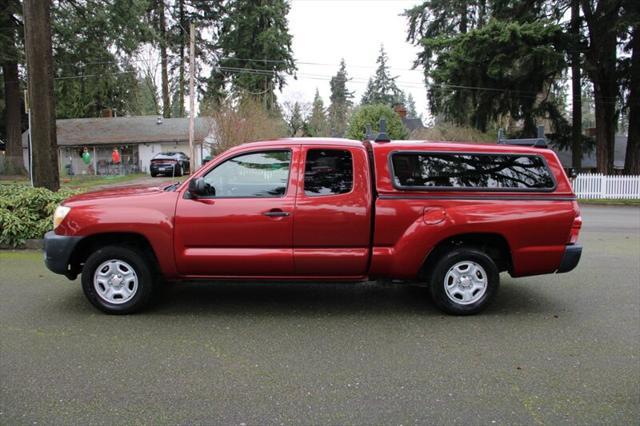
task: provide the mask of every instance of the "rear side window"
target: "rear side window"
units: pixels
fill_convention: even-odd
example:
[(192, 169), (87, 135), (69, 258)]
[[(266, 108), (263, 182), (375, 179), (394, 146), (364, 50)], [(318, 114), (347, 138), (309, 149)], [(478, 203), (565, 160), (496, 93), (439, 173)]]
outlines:
[(344, 150), (312, 149), (307, 152), (305, 167), (304, 184), (305, 195), (311, 196), (344, 194), (351, 191), (353, 184), (353, 165), (351, 152)]
[(540, 156), (534, 155), (502, 154), (408, 153), (392, 153), (392, 159), (394, 182), (397, 187), (411, 189), (435, 188), (493, 190), (552, 190), (555, 186), (555, 181), (545, 162)]

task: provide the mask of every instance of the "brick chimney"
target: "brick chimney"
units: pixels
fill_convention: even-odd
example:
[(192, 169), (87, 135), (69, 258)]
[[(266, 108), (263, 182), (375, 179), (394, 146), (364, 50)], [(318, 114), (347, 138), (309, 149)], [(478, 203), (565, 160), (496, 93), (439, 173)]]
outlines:
[(399, 103), (398, 103), (394, 105), (394, 110), (398, 115), (401, 119), (402, 119), (406, 118), (407, 114), (407, 111), (403, 104)]

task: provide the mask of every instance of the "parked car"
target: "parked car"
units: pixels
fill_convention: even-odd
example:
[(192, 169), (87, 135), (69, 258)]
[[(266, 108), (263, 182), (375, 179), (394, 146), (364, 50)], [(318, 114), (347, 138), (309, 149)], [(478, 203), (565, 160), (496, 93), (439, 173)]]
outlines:
[(582, 248), (576, 243), (582, 222), (575, 195), (554, 151), (530, 147), (410, 141), (388, 142), (361, 142), (339, 139), (287, 139), (244, 144), (219, 155), (184, 182), (159, 188), (123, 188), (83, 194), (67, 199), (54, 213), (54, 230), (45, 235), (45, 262), (50, 270), (73, 279), (80, 273), (84, 293), (92, 304), (107, 313), (131, 313), (144, 307), (160, 281), (234, 279), (339, 281), (352, 282), (375, 279), (427, 286), (437, 307), (450, 314), (474, 314), (485, 308), (498, 292), (500, 271), (515, 277), (571, 271), (578, 263)]
[(190, 159), (182, 152), (162, 152), (155, 155), (150, 162), (150, 173), (153, 178), (159, 175), (179, 176), (190, 173)]

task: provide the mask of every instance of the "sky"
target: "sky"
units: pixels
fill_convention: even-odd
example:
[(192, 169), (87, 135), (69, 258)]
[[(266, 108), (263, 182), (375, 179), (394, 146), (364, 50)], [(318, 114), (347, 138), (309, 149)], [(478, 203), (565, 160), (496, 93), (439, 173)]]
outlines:
[(380, 46), (384, 46), (389, 58), (389, 65), (400, 89), (413, 95), (418, 113), (426, 116), (427, 101), (422, 68), (411, 70), (419, 49), (406, 41), (407, 29), (407, 19), (401, 15), (404, 10), (418, 4), (418, 0), (290, 0), (289, 31), (293, 38), (293, 52), (298, 66), (297, 79), (289, 77), (280, 97), (281, 101), (298, 101), (311, 103), (317, 87), (327, 107), (329, 103), (329, 80), (337, 71), (341, 58), (345, 58), (348, 75), (354, 79), (347, 84), (348, 89), (354, 92), (356, 102), (360, 101), (368, 80), (375, 72)]

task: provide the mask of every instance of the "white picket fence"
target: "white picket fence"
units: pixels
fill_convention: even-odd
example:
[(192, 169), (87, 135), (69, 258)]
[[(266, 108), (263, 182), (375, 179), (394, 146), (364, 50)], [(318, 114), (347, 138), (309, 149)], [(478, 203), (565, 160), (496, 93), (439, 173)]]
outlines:
[(587, 199), (640, 199), (640, 175), (625, 175), (618, 176), (614, 175), (594, 174), (579, 174), (573, 181), (573, 188), (578, 198)]

